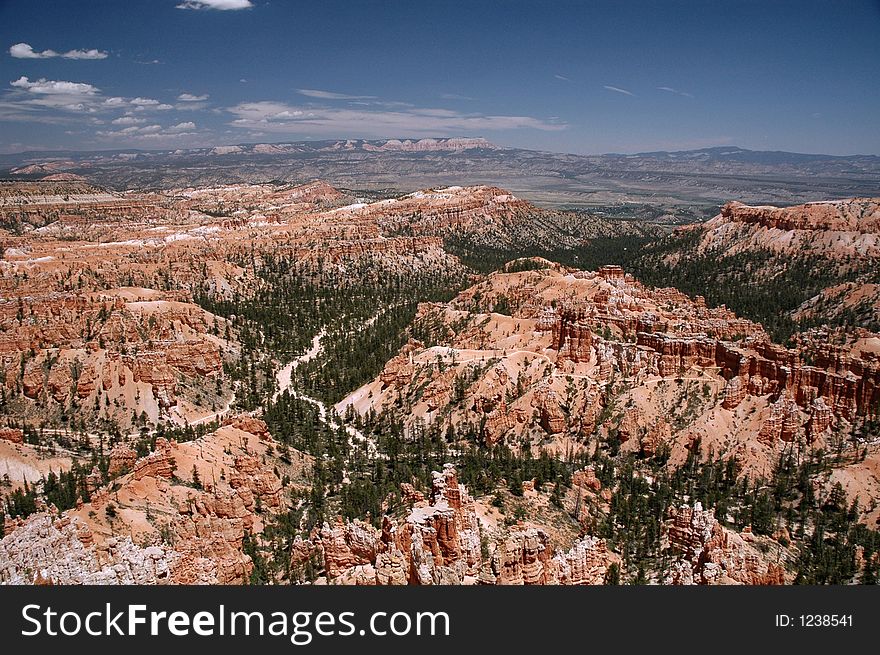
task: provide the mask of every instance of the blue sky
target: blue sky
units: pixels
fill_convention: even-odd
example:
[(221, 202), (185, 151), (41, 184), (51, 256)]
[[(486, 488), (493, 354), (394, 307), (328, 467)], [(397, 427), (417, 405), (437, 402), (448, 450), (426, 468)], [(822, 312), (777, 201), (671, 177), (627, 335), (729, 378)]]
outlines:
[(631, 152), (737, 145), (749, 148), (837, 154), (880, 154), (880, 2), (874, 1), (607, 2), (327, 0), (306, 2), (295, 0), (0, 0), (0, 152), (42, 149), (174, 148), (224, 144), (338, 138), (482, 136), (502, 145), (578, 153)]

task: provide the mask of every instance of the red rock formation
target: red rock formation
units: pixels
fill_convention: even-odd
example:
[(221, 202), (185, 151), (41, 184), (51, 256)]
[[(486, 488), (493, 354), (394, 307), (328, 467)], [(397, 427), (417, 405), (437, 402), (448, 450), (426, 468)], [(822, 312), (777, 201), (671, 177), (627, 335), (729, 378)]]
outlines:
[(553, 574), (550, 564), (552, 553), (549, 537), (542, 529), (520, 528), (512, 530), (507, 538), (497, 545), (491, 560), (490, 569), (493, 576), (492, 583), (502, 585), (526, 585), (547, 584), (553, 581)]
[(641, 438), (639, 443), (641, 452), (645, 457), (652, 457), (658, 453), (662, 448), (671, 444), (672, 438), (672, 427), (669, 422), (662, 418), (658, 418), (648, 429)]
[(375, 562), (380, 549), (379, 532), (367, 524), (357, 521), (345, 523), (338, 516), (334, 526), (325, 523), (318, 533), (316, 541), (323, 557), (324, 567), (329, 578), (333, 579), (343, 574), (346, 570), (359, 565), (370, 564)]
[(605, 540), (587, 536), (577, 541), (569, 551), (554, 554), (549, 537), (543, 529), (531, 527), (514, 526), (507, 538), (497, 544), (488, 569), (480, 578), (482, 584), (515, 585), (599, 585), (604, 584), (609, 568), (612, 564), (621, 565), (620, 557), (608, 551)]
[(152, 388), (153, 394), (160, 406), (166, 408), (175, 404), (176, 397), (177, 381), (173, 369), (166, 363), (162, 353), (153, 352), (139, 354), (135, 356), (123, 356), (123, 361), (133, 372), (135, 382), (143, 382), (149, 384)]
[(23, 443), (23, 432), (19, 429), (6, 427), (2, 427), (0, 430), (0, 440), (2, 440), (16, 444), (20, 444)]
[(65, 402), (69, 396), (73, 385), (73, 381), (70, 368), (70, 363), (61, 361), (50, 369), (47, 382), (48, 391), (54, 398), (57, 402)]
[(96, 390), (98, 374), (95, 367), (91, 364), (84, 367), (77, 381), (76, 390), (77, 397), (81, 399), (89, 397)]
[(111, 477), (115, 477), (132, 469), (137, 459), (137, 452), (131, 448), (121, 444), (119, 444), (112, 449), (109, 455), (108, 474)]
[(771, 406), (769, 415), (762, 425), (759, 435), (759, 439), (771, 445), (778, 440), (789, 442), (793, 441), (796, 437), (801, 425), (799, 408), (792, 398), (783, 396)]
[[(245, 534), (261, 532), (265, 517), (281, 509), (281, 481), (256, 452), (269, 452), (259, 438), (225, 427), (195, 441), (179, 444), (157, 438), (155, 452), (137, 461), (132, 471), (115, 476), (112, 487), (99, 487), (101, 475), (97, 468), (86, 478), (92, 501), (57, 516), (57, 511), (34, 515), (12, 525), (12, 529), (0, 542), (0, 582), (31, 583), (35, 571), (44, 578), (63, 584), (237, 584), (246, 582), (254, 565), (242, 548)], [(200, 471), (202, 486), (189, 485), (174, 477), (172, 463), (187, 461), (183, 475), (188, 475), (191, 465)], [(111, 468), (131, 460), (131, 452), (119, 445), (111, 453)], [(122, 532), (156, 545), (136, 546), (131, 539), (111, 536)]]
[(811, 441), (815, 440), (817, 436), (828, 429), (831, 425), (833, 421), (833, 413), (831, 409), (825, 402), (824, 397), (818, 397), (813, 402), (810, 409), (810, 417), (806, 425), (807, 435)]
[(44, 387), (44, 376), (42, 368), (36, 361), (32, 360), (26, 364), (22, 381), (24, 396), (34, 399), (38, 398)]
[(592, 339), (592, 333), (589, 327), (582, 322), (583, 315), (572, 311), (566, 310), (559, 313), (552, 329), (552, 347), (559, 352), (560, 356), (576, 362), (585, 362), (590, 360)]
[(156, 442), (155, 450), (145, 457), (136, 462), (132, 475), (134, 480), (140, 480), (149, 477), (171, 479), (174, 472), (173, 460), (171, 456), (171, 444), (161, 437)]
[(567, 423), (567, 418), (560, 399), (557, 393), (552, 389), (546, 386), (534, 392), (532, 404), (540, 410), (540, 423), (542, 428), (549, 434), (557, 434), (561, 433), (565, 430)]
[(779, 585), (785, 583), (784, 567), (767, 559), (762, 553), (739, 535), (728, 530), (719, 524), (711, 510), (704, 510), (698, 501), (693, 507), (685, 505), (677, 509), (671, 509), (667, 532), (670, 545), (674, 551), (680, 554), (680, 558), (672, 567), (666, 582), (672, 584), (724, 584)]
[(230, 473), (228, 480), (230, 487), (236, 490), (249, 510), (255, 507), (250, 499), (261, 498), (261, 504), (269, 508), (280, 508), (282, 499), (282, 487), (280, 479), (273, 471), (266, 468), (261, 459), (250, 455), (237, 455), (234, 460), (234, 467)]
[(271, 437), (267, 424), (262, 420), (251, 416), (247, 414), (241, 414), (229, 417), (226, 417), (223, 421), (223, 425), (228, 425), (248, 433), (256, 435), (262, 440), (269, 440)]
[[(454, 468), (448, 464), (442, 472), (434, 472), (431, 499), (427, 502), (411, 489), (401, 490), (414, 505), (404, 522), (384, 515), (381, 532), (359, 521), (345, 522), (338, 519), (334, 525), (326, 524), (307, 541), (294, 542), (291, 560), (293, 565), (301, 564), (317, 553), (321, 557), (328, 580), (342, 584), (458, 584), (479, 582), (483, 584), (602, 584), (612, 563), (620, 564), (620, 558), (608, 550), (605, 541), (588, 536), (576, 542), (569, 551), (556, 553), (545, 530), (518, 525), (494, 543), (489, 561), (481, 560), (480, 529), (472, 500), (457, 480)], [(593, 484), (582, 475), (576, 478), (588, 486)]]
[(222, 370), (222, 364), (219, 351), (215, 344), (201, 340), (190, 340), (183, 342), (174, 342), (167, 347), (166, 354), (166, 361), (170, 366), (185, 374), (191, 375), (214, 376)]
[(390, 386), (397, 387), (403, 386), (411, 382), (414, 374), (414, 366), (412, 360), (412, 353), (422, 345), (417, 342), (412, 341), (403, 348), (399, 354), (387, 362), (379, 377), (384, 387)]
[(720, 217), (731, 222), (758, 225), (762, 227), (788, 231), (793, 230), (851, 232), (880, 232), (880, 203), (875, 199), (854, 199), (848, 200), (808, 203), (801, 205), (781, 208), (769, 206), (750, 206), (737, 202), (728, 202), (722, 207)]
[(645, 418), (644, 411), (637, 407), (633, 407), (625, 412), (618, 426), (618, 437), (621, 443), (625, 443), (631, 439), (636, 439), (640, 437), (640, 433), (644, 430)]
[(623, 564), (619, 556), (608, 550), (605, 540), (590, 536), (586, 536), (576, 542), (569, 551), (554, 556), (555, 572), (553, 583), (564, 585), (600, 585), (605, 584), (610, 566), (615, 564), (619, 567)]
[(617, 265), (605, 265), (600, 267), (597, 271), (600, 276), (605, 279), (611, 281), (617, 280), (622, 281), (625, 279), (624, 269)]
[(735, 409), (742, 401), (746, 397), (747, 387), (740, 376), (736, 376), (728, 380), (722, 395), (722, 406), (726, 409)]
[(572, 485), (578, 487), (583, 487), (589, 489), (594, 492), (598, 492), (603, 488), (601, 483), (595, 474), (595, 470), (591, 465), (575, 472), (572, 477)]
[(343, 583), (372, 584), (461, 584), (466, 574), (475, 574), (480, 564), (480, 537), (473, 502), (457, 481), (454, 468), (448, 464), (442, 473), (434, 472), (431, 503), (419, 500), (420, 494), (409, 492), (406, 497), (416, 502), (405, 521), (394, 521), (384, 516), (381, 533), (370, 526), (360, 522), (344, 523), (339, 519), (333, 527), (327, 524), (311, 538), (312, 545), (301, 544), (295, 554), (297, 561), (304, 561), (315, 547), (323, 559), (325, 571), (330, 579)]

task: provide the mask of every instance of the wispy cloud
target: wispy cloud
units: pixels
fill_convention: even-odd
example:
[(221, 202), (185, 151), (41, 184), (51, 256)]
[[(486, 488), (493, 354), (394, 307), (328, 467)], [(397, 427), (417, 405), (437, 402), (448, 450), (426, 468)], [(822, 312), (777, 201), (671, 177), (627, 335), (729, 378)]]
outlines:
[(487, 131), (521, 129), (532, 129), (552, 131), (565, 129), (568, 125), (532, 117), (474, 114), (436, 108), (415, 108), (398, 110), (300, 107), (272, 101), (243, 102), (226, 110), (235, 117), (230, 125), (244, 129), (278, 133), (362, 137), (433, 136), (469, 134), (480, 134)]
[(657, 89), (665, 92), (690, 98), (695, 97), (691, 93), (685, 92), (666, 86), (658, 86)]
[(564, 81), (571, 81), (570, 78), (567, 77), (559, 74), (554, 74), (554, 78)]
[(41, 51), (35, 51), (32, 46), (23, 42), (12, 45), (9, 49), (9, 53), (12, 57), (22, 59), (42, 59), (59, 57), (67, 59), (78, 60), (96, 60), (108, 58), (108, 53), (96, 49), (80, 50), (72, 50), (62, 53), (49, 49)]
[(623, 94), (629, 96), (635, 96), (635, 94), (628, 90), (619, 87), (608, 85), (603, 85), (604, 89), (617, 93)]
[(304, 96), (321, 99), (334, 100), (360, 100), (375, 99), (377, 96), (367, 95), (352, 95), (327, 91), (311, 89), (297, 89), (298, 93)]
[(193, 144), (193, 138), (200, 135), (194, 122), (188, 121), (165, 127), (157, 123), (141, 126), (134, 125), (114, 130), (99, 130), (94, 133), (96, 138), (102, 141), (108, 141), (120, 144), (129, 144), (147, 143), (158, 145), (165, 143), (170, 144), (180, 145), (182, 139), (189, 144)]
[[(0, 99), (3, 110), (0, 114), (7, 120), (53, 123), (70, 122), (73, 114), (86, 114), (93, 115), (92, 120), (97, 120), (98, 116), (116, 113), (128, 115), (134, 112), (148, 113), (173, 109), (171, 105), (163, 103), (155, 99), (143, 97), (129, 98), (104, 96), (99, 88), (89, 83), (40, 78), (34, 81), (24, 75), (11, 82), (9, 89)], [(127, 119), (119, 124), (135, 124)]]
[(442, 93), (438, 96), (442, 99), (451, 100), (456, 100), (473, 101), (475, 98), (465, 95), (453, 93)]
[(239, 10), (251, 8), (255, 5), (249, 0), (186, 0), (175, 7), (179, 9), (189, 9), (198, 10), (202, 9), (227, 10)]
[[(29, 122), (50, 125), (65, 125), (78, 130), (70, 134), (86, 135), (98, 141), (119, 144), (145, 144), (177, 146), (201, 143), (208, 133), (191, 120), (181, 120), (175, 112), (164, 113), (174, 107), (157, 99), (144, 96), (133, 97), (105, 96), (98, 87), (88, 83), (40, 78), (35, 80), (22, 76), (9, 83), (9, 87), (0, 97), (0, 121)], [(188, 110), (199, 107), (200, 101), (180, 103)], [(161, 116), (170, 116), (169, 120), (162, 120)]]
[(183, 102), (201, 102), (206, 100), (210, 97), (208, 94), (196, 95), (188, 93), (181, 93), (177, 98), (178, 101)]

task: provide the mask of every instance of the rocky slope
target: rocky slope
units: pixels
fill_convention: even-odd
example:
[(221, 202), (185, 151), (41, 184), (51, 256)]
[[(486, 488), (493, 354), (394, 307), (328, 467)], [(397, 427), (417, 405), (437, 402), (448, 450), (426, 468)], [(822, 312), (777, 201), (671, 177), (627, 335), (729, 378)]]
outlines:
[[(520, 523), (502, 530), (485, 519), (485, 509), (472, 499), (463, 485), (458, 482), (453, 465), (447, 465), (442, 472), (434, 472), (430, 500), (411, 489), (407, 490), (403, 518), (383, 517), (381, 531), (361, 522), (344, 522), (340, 519), (334, 526), (326, 524), (308, 540), (296, 543), (293, 557), (300, 562), (317, 550), (326, 575), (319, 581), (334, 584), (388, 584), (395, 585), (468, 584), (529, 585), (540, 584), (604, 584), (609, 568), (620, 563), (619, 557), (607, 550), (603, 540), (587, 537), (576, 540), (569, 550), (557, 551), (542, 528)], [(484, 553), (481, 541), (490, 544)]]
[(790, 254), (806, 252), (834, 260), (843, 260), (849, 258), (873, 258), (880, 255), (880, 198), (864, 198), (810, 203), (791, 207), (750, 206), (737, 202), (726, 203), (718, 216), (701, 226), (702, 235), (699, 250), (722, 251), (731, 254), (744, 250), (759, 248)]
[[(594, 272), (573, 271), (544, 261), (540, 270), (493, 274), (446, 304), (422, 305), (413, 331), (414, 337), (374, 381), (357, 390), (337, 405), (339, 412), (392, 412), (411, 426), (419, 419), (445, 427), (477, 426), (486, 446), (502, 441), (515, 449), (527, 446), (562, 453), (594, 448), (596, 439), (618, 442), (620, 450), (650, 456), (666, 450), (671, 464), (682, 464), (697, 443), (703, 456), (735, 458), (745, 475), (758, 476), (772, 469), (781, 452), (794, 448), (802, 452), (837, 449), (853, 428), (874, 414), (880, 398), (880, 335), (864, 331), (837, 345), (830, 345), (828, 332), (816, 331), (802, 335), (794, 349), (774, 344), (759, 324), (740, 318), (723, 307), (713, 309), (672, 289), (649, 289), (613, 265)], [(846, 486), (866, 510), (880, 502), (876, 480), (857, 475)], [(852, 463), (854, 471), (870, 464)], [(876, 451), (866, 461), (876, 462)]]
[(396, 269), (452, 269), (456, 265), (433, 237), (385, 237), (375, 213), (357, 217), (326, 210), (341, 203), (343, 194), (322, 182), (281, 188), (268, 185), (176, 190), (157, 196), (116, 195), (69, 183), (26, 183), (6, 186), (0, 212), (7, 220), (43, 226), (5, 239), (0, 281), (5, 296), (0, 304), (0, 363), (9, 401), (22, 417), (39, 413), (45, 418), (71, 412), (127, 423), (130, 416), (144, 413), (153, 424), (161, 417), (192, 421), (225, 406), (231, 393), (223, 371), (223, 358), (234, 357), (239, 349), (228, 321), (193, 305), (193, 294), (207, 290), (220, 297), (252, 288), (253, 275), (233, 262), (253, 248), (265, 255), (286, 254), (301, 262), (335, 262), (341, 268), (366, 257)]
[(354, 219), (368, 217), (376, 222), (384, 234), (423, 237), (427, 236), (451, 238), (471, 249), (530, 250), (539, 249), (546, 252), (583, 246), (592, 238), (651, 234), (652, 230), (640, 224), (612, 221), (581, 213), (543, 210), (503, 189), (485, 186), (464, 187), (454, 186), (419, 191), (397, 198), (383, 200), (367, 204), (359, 203), (333, 211)]
[(880, 325), (880, 298), (876, 262), (880, 249), (880, 201), (875, 198), (855, 198), (846, 200), (817, 202), (787, 207), (749, 206), (736, 202), (726, 203), (716, 217), (702, 224), (683, 228), (658, 243), (648, 246), (633, 259), (633, 266), (649, 283), (661, 285), (674, 283), (687, 292), (704, 294), (710, 302), (728, 304), (740, 313), (757, 318), (779, 338), (788, 337), (800, 327), (830, 323), (838, 325), (857, 325), (877, 330)]
[(39, 582), (53, 584), (237, 584), (247, 582), (254, 563), (242, 549), (245, 537), (262, 533), (267, 518), (285, 509), (284, 489), (278, 467), (295, 480), (300, 480), (311, 465), (309, 459), (296, 454), (291, 465), (280, 464), (270, 456), (276, 446), (258, 420), (237, 420), (196, 441), (180, 443), (158, 440), (154, 451), (139, 460), (130, 448), (119, 444), (110, 455), (113, 484), (93, 489), (90, 500), (58, 516), (53, 507), (24, 519), (7, 519), (0, 547), (0, 582), (16, 584)]
[[(597, 237), (646, 234), (644, 227), (576, 213), (542, 210), (496, 186), (436, 187), (408, 194), (353, 195), (322, 182), (172, 188), (148, 193), (111, 193), (73, 180), (4, 185), (0, 319), (0, 467), (5, 536), (0, 544), (0, 581), (72, 583), (597, 584), (620, 582), (757, 584), (872, 579), (880, 496), (877, 409), (880, 404), (880, 335), (861, 326), (813, 327), (774, 342), (767, 327), (698, 293), (645, 284), (619, 265), (582, 271), (537, 257), (516, 259), (488, 276), (478, 275), (450, 251), (488, 256), (512, 248), (576, 251)], [(747, 275), (753, 303), (776, 273), (822, 262), (821, 274), (839, 275), (837, 293), (872, 293), (863, 276), (875, 259), (876, 201), (855, 200), (785, 209), (728, 204), (717, 219), (683, 233), (685, 248), (660, 251), (662, 267), (700, 261), (724, 270), (724, 248)], [(400, 143), (387, 148), (471, 147), (467, 144)], [(816, 297), (800, 308), (824, 319), (827, 307)], [(833, 549), (838, 567), (829, 571), (815, 545)]]

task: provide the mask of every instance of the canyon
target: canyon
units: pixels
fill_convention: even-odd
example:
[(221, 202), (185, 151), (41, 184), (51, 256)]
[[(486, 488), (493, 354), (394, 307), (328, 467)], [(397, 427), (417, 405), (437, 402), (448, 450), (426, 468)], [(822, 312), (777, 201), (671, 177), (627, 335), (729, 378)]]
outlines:
[[(853, 198), (784, 208), (726, 203), (714, 219), (663, 235), (657, 224), (544, 208), (492, 184), (428, 187), (409, 193), (338, 189), (324, 181), (195, 185), (120, 192), (56, 175), (64, 166), (20, 171), (53, 179), (0, 183), (0, 411), (0, 466), (4, 535), (0, 543), (0, 582), (15, 584), (616, 584), (788, 584), (817, 575), (803, 559), (812, 534), (828, 521), (862, 526), (844, 544), (854, 563), (843, 582), (871, 576), (878, 559), (871, 543), (880, 519), (880, 334), (873, 328), (878, 306), (870, 277), (880, 233), (877, 199)], [(718, 303), (721, 285), (706, 277), (705, 294), (656, 283), (653, 272), (741, 256), (756, 287), (808, 257), (824, 262), (822, 286), (790, 313), (800, 321), (782, 341), (741, 298)], [(401, 141), (328, 144), (338, 152), (495, 152), (487, 141)], [(278, 154), (255, 148), (204, 153), (207, 158)], [(596, 258), (597, 266), (573, 266), (577, 257)], [(629, 507), (649, 513), (633, 525)], [(564, 264), (533, 253), (558, 253)]]

